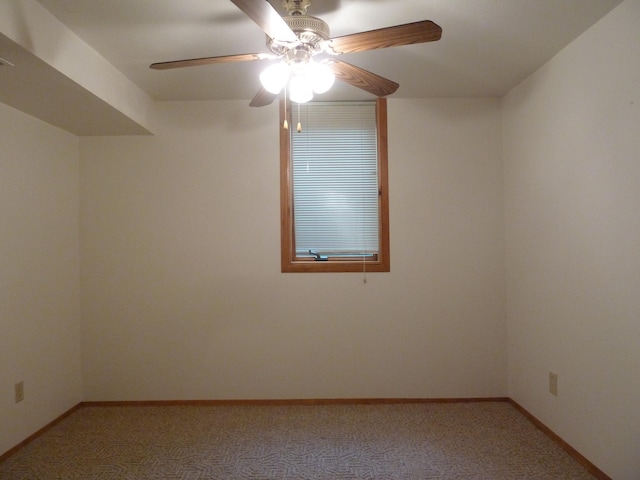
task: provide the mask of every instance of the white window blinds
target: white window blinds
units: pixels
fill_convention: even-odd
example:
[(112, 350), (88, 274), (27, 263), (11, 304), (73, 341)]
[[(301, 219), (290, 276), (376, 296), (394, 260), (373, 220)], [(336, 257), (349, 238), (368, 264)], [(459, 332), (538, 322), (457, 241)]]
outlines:
[(311, 103), (300, 105), (299, 115), (303, 130), (299, 132), (292, 132), (291, 139), (295, 249), (297, 256), (309, 256), (310, 250), (324, 256), (359, 256), (377, 254), (379, 247), (379, 195), (376, 114), (376, 102), (336, 102), (332, 103)]

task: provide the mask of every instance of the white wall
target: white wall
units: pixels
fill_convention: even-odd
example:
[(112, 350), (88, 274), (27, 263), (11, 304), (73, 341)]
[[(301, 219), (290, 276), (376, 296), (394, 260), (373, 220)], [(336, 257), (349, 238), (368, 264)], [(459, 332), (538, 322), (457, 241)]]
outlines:
[(253, 110), (243, 102), (160, 103), (156, 137), (81, 138), (81, 222), (85, 400), (395, 397), (481, 397), (506, 395), (506, 335), (504, 315), (500, 114), (498, 100), (389, 100), (392, 273), (369, 274), (365, 285), (362, 274), (280, 274), (278, 113), (276, 106)]
[[(640, 272), (640, 60), (640, 0), (627, 0), (504, 99), (504, 137), (508, 321), (509, 395), (616, 480), (637, 479), (640, 474)], [(558, 397), (548, 394), (548, 371), (558, 373)]]
[[(81, 373), (79, 279), (79, 192), (78, 138), (4, 105), (0, 104), (0, 265), (0, 455), (82, 400)], [(14, 400), (14, 383), (24, 380), (25, 400), (17, 405)]]

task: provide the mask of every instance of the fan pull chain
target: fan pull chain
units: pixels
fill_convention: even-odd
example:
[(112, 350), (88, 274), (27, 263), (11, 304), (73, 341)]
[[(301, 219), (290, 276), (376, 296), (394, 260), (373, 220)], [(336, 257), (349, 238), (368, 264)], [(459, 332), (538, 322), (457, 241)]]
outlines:
[(285, 120), (284, 118), (283, 128), (288, 131), (287, 108), (287, 86), (285, 83), (284, 90), (284, 114)]
[(297, 131), (299, 134), (302, 130), (302, 128), (300, 120), (300, 106), (299, 102), (297, 106), (298, 108), (298, 116)]

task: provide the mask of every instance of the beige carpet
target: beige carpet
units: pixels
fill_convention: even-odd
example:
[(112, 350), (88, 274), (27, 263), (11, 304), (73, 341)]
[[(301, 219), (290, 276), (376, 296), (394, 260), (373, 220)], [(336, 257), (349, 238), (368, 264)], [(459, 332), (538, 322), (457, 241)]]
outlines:
[(268, 406), (174, 406), (82, 407), (0, 464), (0, 479), (373, 479), (483, 479), (593, 479), (586, 470), (506, 402), (480, 402), (482, 403), (371, 405)]

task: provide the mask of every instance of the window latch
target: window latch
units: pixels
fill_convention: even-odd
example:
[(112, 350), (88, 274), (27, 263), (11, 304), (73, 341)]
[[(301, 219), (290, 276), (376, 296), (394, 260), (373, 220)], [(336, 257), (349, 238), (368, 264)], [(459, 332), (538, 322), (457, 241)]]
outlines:
[(309, 254), (313, 255), (315, 261), (328, 261), (328, 256), (324, 256), (319, 254), (318, 252), (312, 250), (308, 250)]

